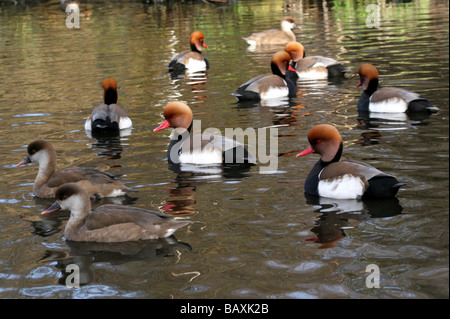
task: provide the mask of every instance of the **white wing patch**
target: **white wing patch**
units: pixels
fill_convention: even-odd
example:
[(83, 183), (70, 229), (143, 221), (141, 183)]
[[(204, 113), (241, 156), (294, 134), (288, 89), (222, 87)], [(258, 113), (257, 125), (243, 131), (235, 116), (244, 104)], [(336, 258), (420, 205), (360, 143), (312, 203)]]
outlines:
[(121, 117), (119, 121), (119, 129), (124, 129), (131, 128), (132, 126), (132, 122), (130, 118), (128, 117)]
[(346, 174), (341, 176), (333, 178), (322, 180), (319, 181), (318, 188), (319, 196), (338, 199), (357, 199), (361, 198), (365, 190), (365, 184), (360, 177), (349, 174)]
[(206, 69), (206, 64), (204, 60), (193, 59), (191, 58), (185, 62), (185, 66), (189, 71), (190, 72), (205, 71)]
[(285, 97), (289, 95), (289, 91), (287, 86), (285, 87), (271, 87), (265, 92), (260, 93), (261, 100), (262, 99), (276, 99)]
[[(373, 103), (375, 102), (370, 102), (369, 107), (369, 111), (372, 112), (393, 113), (401, 113), (406, 112), (408, 105), (408, 103), (404, 100), (398, 97), (393, 97), (386, 100), (379, 102)], [(372, 98), (369, 99), (372, 100)]]
[(180, 155), (179, 159), (181, 163), (202, 164), (215, 164), (222, 163), (222, 150), (218, 148), (210, 148), (206, 147), (200, 152), (194, 152), (184, 153), (184, 152)]
[(312, 80), (327, 79), (328, 77), (328, 71), (325, 66), (321, 63), (316, 63), (314, 66), (306, 70), (297, 73), (299, 77), (299, 80)]

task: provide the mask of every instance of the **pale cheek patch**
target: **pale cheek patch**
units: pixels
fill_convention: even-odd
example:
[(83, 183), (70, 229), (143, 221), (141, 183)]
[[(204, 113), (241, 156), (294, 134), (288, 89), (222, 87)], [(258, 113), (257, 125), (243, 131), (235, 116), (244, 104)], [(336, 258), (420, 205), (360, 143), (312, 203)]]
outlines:
[(346, 174), (341, 176), (329, 179), (321, 180), (319, 181), (318, 190), (320, 196), (325, 197), (339, 199), (357, 199), (361, 198), (365, 190), (365, 183), (360, 177), (349, 174)]
[(110, 197), (115, 197), (122, 196), (126, 194), (126, 192), (123, 192), (125, 191), (119, 189), (115, 189), (109, 196)]
[(402, 99), (397, 97), (393, 97), (383, 101), (376, 102), (372, 102), (372, 97), (369, 106), (369, 111), (372, 112), (396, 113), (401, 113), (406, 112), (408, 105), (405, 100)]

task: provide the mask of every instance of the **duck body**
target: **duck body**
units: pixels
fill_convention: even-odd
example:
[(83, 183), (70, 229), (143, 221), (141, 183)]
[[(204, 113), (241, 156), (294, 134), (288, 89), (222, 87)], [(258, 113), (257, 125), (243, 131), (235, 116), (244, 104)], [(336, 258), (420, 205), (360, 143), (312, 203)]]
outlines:
[(178, 221), (168, 216), (146, 209), (121, 205), (103, 205), (91, 212), (91, 206), (89, 197), (85, 190), (76, 183), (69, 183), (59, 187), (55, 193), (56, 201), (51, 207), (41, 213), (46, 214), (62, 209), (66, 209), (70, 210), (70, 217), (65, 227), (64, 236), (68, 240), (72, 241), (93, 242), (121, 242), (164, 238), (172, 235), (177, 229), (191, 223), (188, 221)]
[(290, 55), (292, 60), (291, 65), (297, 72), (288, 71), (285, 76), (289, 78), (295, 83), (298, 80), (315, 80), (344, 77), (345, 73), (352, 71), (343, 66), (341, 63), (331, 58), (320, 56), (310, 56), (306, 57), (304, 46), (298, 42), (290, 42), (285, 46), (285, 51)]
[(29, 144), (27, 150), (28, 155), (17, 166), (23, 165), (32, 161), (37, 162), (39, 166), (39, 170), (33, 185), (33, 192), (35, 196), (42, 198), (54, 198), (57, 187), (70, 182), (74, 182), (79, 184), (86, 190), (90, 197), (96, 196), (99, 197), (114, 197), (121, 196), (129, 192), (135, 192), (135, 190), (127, 187), (119, 181), (117, 176), (97, 169), (91, 168), (71, 167), (60, 170), (56, 170), (57, 162), (56, 152), (51, 144), (47, 141), (43, 139), (38, 139)]
[(286, 73), (289, 69), (294, 72), (296, 70), (289, 66), (290, 56), (285, 52), (281, 51), (274, 54), (271, 61), (272, 74), (261, 75), (253, 78), (241, 85), (232, 95), (236, 97), (237, 99), (242, 101), (251, 100), (257, 101), (262, 100), (296, 97), (296, 84), (288, 78), (286, 77)]
[(193, 115), (191, 110), (186, 104), (177, 101), (171, 102), (164, 107), (164, 113), (165, 121), (158, 127), (153, 130), (158, 131), (170, 127), (174, 128), (171, 138), (167, 153), (169, 163), (173, 163), (178, 164), (182, 163), (197, 164), (234, 164), (255, 163), (256, 159), (247, 150), (244, 145), (232, 139), (219, 135), (205, 133), (201, 134), (191, 134), (193, 119)]
[(247, 37), (242, 38), (252, 47), (263, 45), (283, 45), (290, 41), (295, 41), (296, 37), (292, 29), (298, 27), (292, 17), (284, 17), (281, 21), (281, 30), (277, 29), (272, 29), (264, 31), (254, 33)]
[(172, 58), (168, 66), (169, 72), (183, 72), (188, 69), (191, 72), (203, 71), (209, 69), (209, 62), (206, 58), (202, 52), (202, 47), (209, 48), (204, 42), (204, 35), (201, 31), (196, 31), (191, 34), (190, 41), (191, 51), (186, 50), (179, 53)]
[(304, 189), (306, 194), (337, 199), (385, 198), (392, 197), (396, 195), (400, 187), (406, 184), (400, 182), (393, 176), (385, 173), (365, 163), (351, 160), (346, 160), (340, 161), (343, 149), (343, 145), (338, 131), (331, 125), (324, 124), (315, 126), (308, 135), (311, 146), (296, 156), (303, 156), (315, 152), (320, 154), (321, 158), (314, 166), (306, 178)]
[(172, 135), (171, 140), (167, 152), (168, 161), (172, 163), (205, 164), (240, 164), (256, 162), (256, 160), (247, 150), (244, 145), (232, 139), (220, 135), (208, 134), (191, 134), (188, 130), (188, 134), (177, 135), (176, 133)]
[(363, 91), (358, 102), (358, 111), (367, 112), (400, 113), (436, 113), (439, 109), (431, 104), (426, 98), (414, 92), (399, 88), (393, 87), (385, 87), (378, 89), (379, 76), (378, 71), (375, 67), (369, 64), (364, 64), (359, 68), (360, 81), (357, 86), (363, 86)]
[(118, 134), (122, 130), (131, 128), (132, 124), (131, 120), (127, 115), (125, 110), (117, 104), (118, 97), (117, 88), (117, 82), (113, 79), (105, 79), (102, 84), (104, 91), (104, 103), (99, 104), (92, 112), (90, 116), (85, 123), (85, 130), (90, 131), (95, 135), (104, 134)]

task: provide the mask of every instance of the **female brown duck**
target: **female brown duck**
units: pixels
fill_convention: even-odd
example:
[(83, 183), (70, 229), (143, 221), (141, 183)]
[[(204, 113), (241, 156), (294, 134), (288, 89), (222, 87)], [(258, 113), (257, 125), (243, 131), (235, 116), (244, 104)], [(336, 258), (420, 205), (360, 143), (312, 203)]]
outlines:
[(23, 165), (32, 161), (37, 162), (39, 166), (39, 170), (34, 182), (33, 191), (35, 196), (42, 198), (54, 198), (56, 189), (60, 185), (71, 182), (75, 182), (82, 186), (87, 192), (90, 197), (94, 196), (103, 197), (114, 197), (123, 195), (128, 192), (133, 192), (137, 191), (127, 187), (118, 180), (116, 176), (106, 172), (91, 168), (71, 167), (60, 170), (57, 170), (57, 158), (56, 153), (51, 143), (43, 139), (39, 139), (30, 143), (27, 148), (27, 156), (17, 166)]
[(65, 227), (64, 236), (67, 240), (73, 241), (96, 242), (120, 242), (164, 238), (173, 234), (177, 229), (190, 223), (190, 221), (179, 221), (172, 218), (146, 209), (121, 205), (104, 205), (91, 212), (91, 206), (89, 197), (85, 190), (77, 184), (73, 183), (68, 183), (57, 188), (55, 196), (56, 202), (40, 214), (47, 214), (62, 209), (66, 209), (70, 210), (70, 217)]

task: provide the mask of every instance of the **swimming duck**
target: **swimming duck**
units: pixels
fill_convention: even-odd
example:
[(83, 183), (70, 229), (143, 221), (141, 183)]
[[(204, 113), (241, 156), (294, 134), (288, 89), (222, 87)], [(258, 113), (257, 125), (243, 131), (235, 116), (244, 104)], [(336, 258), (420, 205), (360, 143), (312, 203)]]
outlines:
[(244, 145), (232, 139), (219, 135), (205, 133), (201, 134), (191, 134), (193, 123), (193, 114), (189, 106), (184, 103), (178, 101), (174, 101), (167, 104), (164, 109), (164, 114), (165, 120), (161, 125), (154, 129), (154, 132), (170, 127), (174, 129), (171, 135), (171, 140), (167, 152), (168, 160), (173, 163), (208, 164), (214, 164), (255, 163), (256, 159), (248, 152)]
[(119, 181), (115, 175), (92, 168), (71, 167), (60, 170), (56, 170), (57, 166), (57, 155), (51, 143), (44, 139), (39, 139), (30, 143), (27, 148), (28, 155), (16, 166), (18, 167), (32, 161), (37, 162), (39, 166), (39, 170), (33, 185), (33, 192), (35, 196), (42, 198), (54, 198), (57, 187), (66, 183), (75, 182), (82, 186), (86, 190), (90, 197), (96, 196), (99, 197), (114, 197), (123, 195), (128, 192), (135, 192), (137, 191), (127, 187)]
[(290, 41), (296, 41), (296, 37), (292, 29), (301, 27), (296, 25), (294, 19), (289, 16), (282, 18), (281, 23), (281, 30), (276, 29), (272, 29), (264, 31), (254, 33), (247, 37), (242, 38), (252, 47), (260, 45), (283, 45)]
[(79, 185), (75, 183), (68, 183), (58, 187), (55, 193), (56, 201), (52, 206), (40, 214), (47, 214), (62, 209), (66, 209), (70, 210), (70, 216), (65, 227), (64, 236), (67, 240), (73, 241), (92, 242), (121, 242), (164, 238), (172, 235), (177, 229), (190, 223), (190, 221), (180, 221), (153, 211), (141, 208), (129, 206), (108, 204), (100, 206), (91, 213), (91, 205), (88, 193)]
[(117, 83), (113, 78), (108, 78), (103, 80), (102, 84), (104, 91), (104, 103), (99, 104), (93, 111), (85, 123), (85, 131), (92, 131), (93, 135), (104, 133), (118, 134), (120, 130), (129, 129), (132, 125), (132, 121), (126, 114), (125, 110), (117, 104), (118, 98)]
[(272, 56), (271, 65), (272, 74), (267, 74), (258, 76), (251, 79), (239, 87), (236, 92), (231, 94), (235, 96), (240, 100), (253, 100), (258, 101), (260, 100), (296, 97), (296, 84), (285, 76), (287, 70), (296, 71), (289, 64), (291, 59), (289, 54), (283, 51), (279, 51)]
[(363, 64), (359, 69), (360, 82), (357, 85), (357, 87), (362, 86), (364, 91), (362, 93), (358, 103), (358, 111), (369, 112), (404, 113), (402, 112), (424, 112), (433, 113), (438, 111), (439, 109), (431, 104), (426, 98), (416, 93), (404, 89), (393, 87), (385, 87), (378, 89), (379, 75), (378, 71), (372, 64)]
[(291, 66), (296, 69), (296, 73), (289, 71), (286, 73), (286, 77), (290, 78), (294, 83), (298, 80), (312, 80), (325, 79), (335, 77), (342, 77), (347, 72), (352, 72), (347, 69), (339, 62), (331, 58), (320, 56), (310, 56), (306, 57), (304, 46), (298, 42), (289, 42), (285, 47), (285, 51), (290, 54), (292, 61)]
[(340, 161), (343, 149), (342, 139), (338, 131), (334, 126), (326, 124), (321, 124), (313, 127), (308, 134), (308, 138), (310, 145), (307, 149), (297, 155), (297, 157), (306, 155), (312, 153), (318, 153), (321, 157), (307, 176), (305, 183), (304, 190), (306, 194), (339, 199), (359, 199), (364, 197), (373, 198), (386, 198), (395, 196), (401, 186), (406, 184), (400, 183), (394, 176), (387, 174), (365, 163), (351, 160), (346, 160)]
[(208, 61), (202, 52), (202, 47), (209, 48), (204, 41), (205, 36), (201, 31), (196, 31), (191, 34), (190, 39), (190, 45), (191, 51), (186, 50), (179, 53), (173, 57), (168, 66), (169, 72), (184, 72), (186, 69), (191, 72), (202, 71), (209, 69), (209, 63)]

